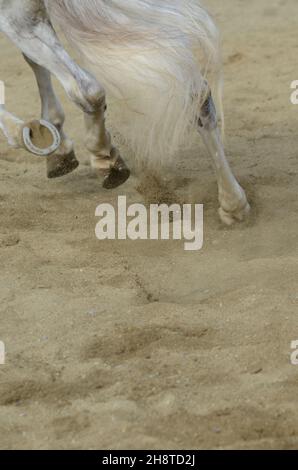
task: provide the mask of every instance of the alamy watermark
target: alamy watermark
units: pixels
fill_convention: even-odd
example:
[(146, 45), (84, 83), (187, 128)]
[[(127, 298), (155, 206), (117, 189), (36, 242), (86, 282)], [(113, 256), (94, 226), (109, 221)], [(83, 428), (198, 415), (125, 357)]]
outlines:
[(116, 210), (111, 204), (101, 204), (97, 207), (95, 216), (100, 218), (95, 231), (97, 239), (102, 240), (171, 240), (184, 240), (184, 251), (196, 251), (201, 250), (203, 246), (204, 236), (203, 232), (204, 226), (204, 222), (203, 205), (199, 204), (195, 205), (189, 204), (180, 205), (174, 204), (170, 206), (165, 204), (151, 204), (149, 210), (144, 204), (133, 204), (128, 206), (126, 196), (119, 196)]
[(5, 105), (5, 86), (4, 82), (0, 80), (0, 106), (3, 105), (1, 106)]
[(298, 366), (298, 340), (291, 342), (291, 351), (292, 349), (291, 358), (291, 364), (295, 366)]
[(291, 94), (290, 100), (293, 105), (298, 105), (298, 80), (294, 80), (291, 84), (291, 89), (293, 90)]
[(3, 341), (0, 341), (0, 365), (4, 365), (5, 363), (5, 345)]

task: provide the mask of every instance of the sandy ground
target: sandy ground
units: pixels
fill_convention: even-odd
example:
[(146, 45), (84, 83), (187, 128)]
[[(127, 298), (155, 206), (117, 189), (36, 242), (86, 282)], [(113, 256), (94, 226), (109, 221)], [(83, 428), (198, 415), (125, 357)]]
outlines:
[[(0, 367), (0, 445), (2, 449), (187, 448), (295, 448), (298, 444), (297, 390), (298, 368), (290, 365), (290, 342), (298, 338), (297, 234), (298, 134), (298, 109), (289, 103), (290, 83), (298, 77), (298, 0), (209, 0), (208, 4), (222, 27), (225, 53), (227, 150), (235, 172), (248, 192), (253, 209), (249, 222), (228, 230), (218, 222), (215, 178), (202, 144), (189, 155), (181, 155), (174, 190), (187, 201), (205, 203), (205, 245), (201, 252), (185, 253), (180, 242), (98, 242), (94, 235), (96, 206), (103, 202), (116, 203), (118, 195), (127, 194), (129, 201), (141, 202), (136, 175), (119, 191), (105, 192), (85, 162), (87, 156), (83, 146), (84, 134), (81, 113), (61, 94), (68, 116), (67, 127), (71, 136), (77, 140), (77, 153), (83, 164), (77, 172), (61, 180), (47, 181), (43, 161), (24, 152), (11, 150), (1, 137), (0, 156), (0, 337), (7, 347), (7, 364)], [(1, 79), (7, 83), (7, 107), (24, 119), (39, 117), (39, 100), (31, 72), (11, 44), (1, 37)]]

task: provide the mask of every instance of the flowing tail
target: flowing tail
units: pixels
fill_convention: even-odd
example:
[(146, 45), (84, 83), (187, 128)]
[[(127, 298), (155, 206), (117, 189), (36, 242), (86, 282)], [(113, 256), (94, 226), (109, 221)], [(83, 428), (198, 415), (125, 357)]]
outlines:
[(221, 58), (218, 32), (210, 16), (197, 0), (46, 0), (46, 4), (51, 17), (66, 34), (68, 38), (80, 51), (92, 67), (95, 74), (106, 90), (113, 127), (118, 130), (132, 148), (138, 159), (154, 168), (160, 164), (171, 163), (178, 150), (192, 145), (197, 134), (196, 124), (200, 107), (206, 96), (206, 81), (212, 90), (221, 113), (222, 109), (222, 95)]

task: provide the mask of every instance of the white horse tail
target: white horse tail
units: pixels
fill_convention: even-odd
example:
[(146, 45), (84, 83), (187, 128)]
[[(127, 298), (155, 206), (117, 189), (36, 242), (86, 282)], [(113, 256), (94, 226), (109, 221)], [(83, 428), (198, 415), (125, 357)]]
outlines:
[(219, 109), (222, 109), (221, 100), (221, 61), (218, 32), (210, 16), (197, 0), (46, 0), (46, 4), (51, 17), (57, 23), (90, 63), (100, 82), (106, 89), (113, 125), (129, 143), (137, 157), (153, 166), (162, 163), (169, 163), (179, 149), (189, 147), (194, 141), (199, 110), (206, 95), (206, 79), (219, 102)]

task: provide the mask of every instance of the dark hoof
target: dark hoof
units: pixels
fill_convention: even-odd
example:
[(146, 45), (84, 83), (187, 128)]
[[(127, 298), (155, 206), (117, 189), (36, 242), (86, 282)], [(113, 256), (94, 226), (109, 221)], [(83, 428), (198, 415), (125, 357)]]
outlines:
[(79, 163), (73, 150), (69, 154), (65, 155), (52, 155), (47, 158), (47, 175), (49, 179), (57, 178), (62, 177), (72, 172), (79, 167)]
[(130, 171), (121, 157), (119, 157), (115, 164), (113, 168), (110, 169), (109, 173), (105, 176), (103, 184), (103, 188), (109, 190), (114, 189), (120, 186), (126, 182), (129, 178), (131, 173), (130, 172)]

